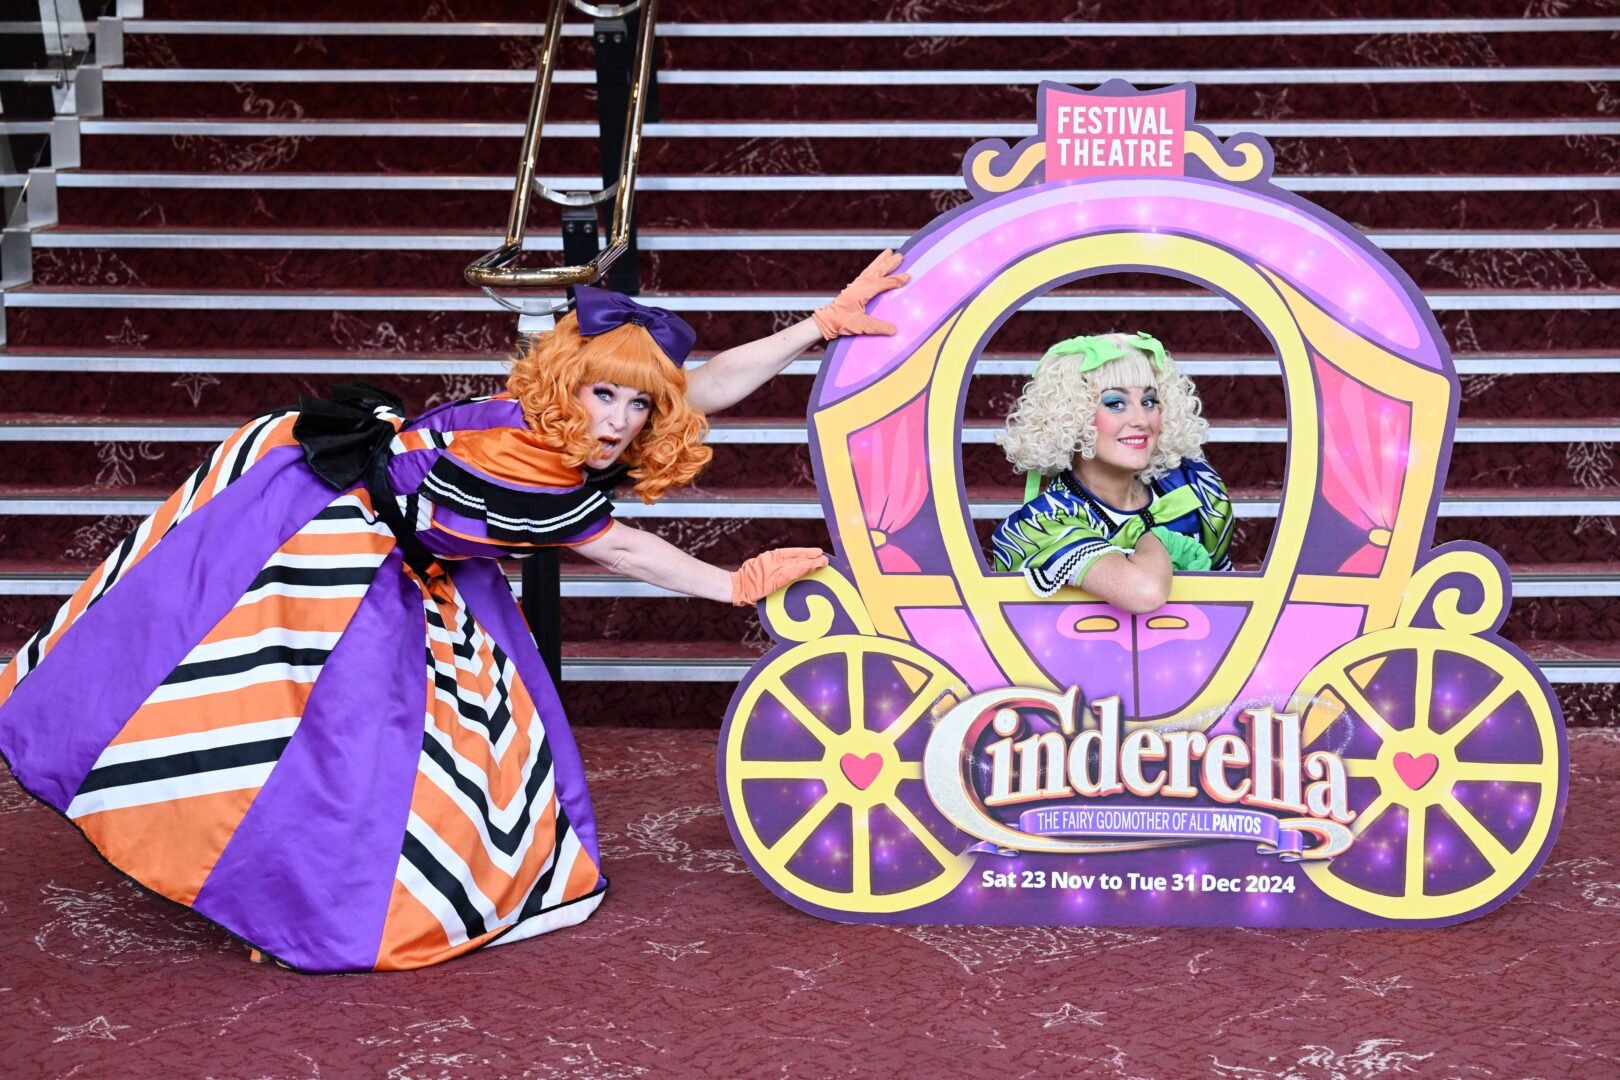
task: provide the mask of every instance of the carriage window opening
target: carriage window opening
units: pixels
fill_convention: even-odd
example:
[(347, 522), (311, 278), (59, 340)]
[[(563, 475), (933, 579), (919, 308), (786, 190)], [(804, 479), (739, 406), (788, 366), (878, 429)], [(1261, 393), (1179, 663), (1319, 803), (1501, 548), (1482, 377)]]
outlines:
[[(978, 522), (987, 565), (994, 571), (1022, 573), (1031, 560), (1057, 561), (1054, 576), (1069, 576), (1109, 550), (1131, 551), (1144, 534), (1160, 537), (1177, 572), (1225, 570), (1256, 573), (1266, 560), (1286, 471), (1286, 402), (1280, 364), (1255, 375), (1255, 359), (1277, 361), (1274, 346), (1260, 325), (1243, 310), (1204, 310), (1210, 291), (1166, 274), (1114, 273), (1079, 279), (1044, 295), (1074, 302), (1059, 310), (1026, 307), (1012, 315), (988, 340), (980, 358), (1033, 364), (1018, 375), (980, 375), (968, 397), (967, 418), (993, 430), (996, 440), (965, 470), (968, 487), (993, 492), (997, 506), (1020, 508)], [(1164, 298), (1151, 310), (1139, 310), (1143, 296)], [(964, 463), (979, 456), (964, 446)]]

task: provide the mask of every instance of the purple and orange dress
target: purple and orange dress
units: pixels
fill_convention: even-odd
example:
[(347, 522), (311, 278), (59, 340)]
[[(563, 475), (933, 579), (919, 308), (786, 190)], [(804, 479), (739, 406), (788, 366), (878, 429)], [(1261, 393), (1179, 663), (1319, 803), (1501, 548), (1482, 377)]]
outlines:
[[(242, 427), (103, 563), (0, 675), (0, 750), (25, 789), (67, 816), (112, 864), (151, 890), (187, 906), (288, 966), (315, 972), (412, 968), (581, 922), (600, 904), (606, 887), (584, 772), (554, 687), (496, 559), (593, 538), (612, 527), (610, 500), (529, 430), (517, 401), (497, 396), (442, 405), (397, 432), (378, 466), (418, 544), (402, 544), (372, 504), (373, 483), (338, 492), (312, 472), (293, 433), (297, 412), (270, 413)], [(408, 548), (432, 553), (430, 572), (414, 570)]]

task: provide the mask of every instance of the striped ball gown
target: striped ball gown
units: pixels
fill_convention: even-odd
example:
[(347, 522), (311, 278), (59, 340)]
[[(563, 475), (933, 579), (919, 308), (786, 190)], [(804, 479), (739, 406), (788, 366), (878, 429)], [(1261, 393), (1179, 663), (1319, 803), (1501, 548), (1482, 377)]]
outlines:
[(291, 434), (296, 413), (266, 414), (241, 428), (103, 563), (0, 675), (0, 749), (24, 788), (71, 819), (112, 864), (152, 890), (187, 906), (291, 967), (312, 971), (415, 968), (496, 942), (509, 942), (582, 921), (599, 905), (606, 887), (583, 770), (554, 688), (495, 558), (592, 538), (612, 526), (609, 500), (528, 430), (516, 401), (499, 397), (454, 403), (429, 412), (394, 437), (388, 475), (401, 510), (445, 573), (417, 577), (362, 486), (339, 493), (312, 474)]

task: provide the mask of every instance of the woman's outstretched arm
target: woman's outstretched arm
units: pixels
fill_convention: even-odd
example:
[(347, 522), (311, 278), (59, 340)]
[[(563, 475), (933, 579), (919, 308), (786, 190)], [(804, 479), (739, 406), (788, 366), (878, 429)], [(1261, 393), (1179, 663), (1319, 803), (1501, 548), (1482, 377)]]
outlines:
[(694, 597), (738, 604), (753, 604), (780, 587), (826, 564), (826, 555), (819, 550), (790, 548), (768, 551), (747, 561), (738, 571), (728, 571), (691, 556), (656, 535), (617, 522), (601, 536), (577, 545), (573, 548), (610, 571)]
[(885, 250), (828, 305), (815, 311), (812, 316), (770, 336), (721, 352), (689, 376), (686, 398), (689, 405), (707, 415), (735, 404), (781, 371), (790, 361), (819, 340), (858, 334), (894, 334), (895, 326), (866, 314), (865, 307), (877, 295), (907, 283), (910, 275), (896, 272), (903, 256)]
[(720, 352), (689, 375), (686, 397), (689, 405), (702, 413), (711, 414), (733, 405), (778, 374), (795, 358), (823, 338), (813, 319), (806, 318), (772, 335)]

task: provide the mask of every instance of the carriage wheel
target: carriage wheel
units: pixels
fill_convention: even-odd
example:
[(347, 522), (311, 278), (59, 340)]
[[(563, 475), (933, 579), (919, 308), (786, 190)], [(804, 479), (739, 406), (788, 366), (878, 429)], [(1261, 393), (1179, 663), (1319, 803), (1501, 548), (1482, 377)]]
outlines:
[[(1482, 907), (1509, 891), (1534, 864), (1554, 828), (1562, 768), (1559, 727), (1542, 684), (1519, 657), (1483, 638), (1434, 629), (1399, 627), (1357, 639), (1326, 657), (1302, 681), (1294, 702), (1311, 702), (1305, 721), (1306, 748), (1339, 751), (1351, 780), (1350, 808), (1358, 813), (1349, 826), (1358, 839), (1349, 852), (1332, 861), (1305, 863), (1311, 879), (1325, 894), (1361, 910), (1389, 919), (1452, 919)], [(1393, 693), (1411, 673), (1412, 695)], [(1389, 692), (1380, 685), (1380, 674), (1394, 672)]]
[[(955, 831), (936, 817), (922, 783), (922, 754), (934, 705), (966, 696), (960, 680), (932, 656), (905, 642), (879, 637), (839, 635), (797, 645), (769, 660), (743, 689), (721, 740), (722, 781), (736, 839), (770, 882), (791, 895), (834, 911), (868, 914), (894, 913), (923, 905), (948, 894), (966, 875), (972, 861), (947, 846)], [(837, 700), (840, 714), (830, 722), (824, 701)], [(796, 740), (798, 751), (782, 749)]]

